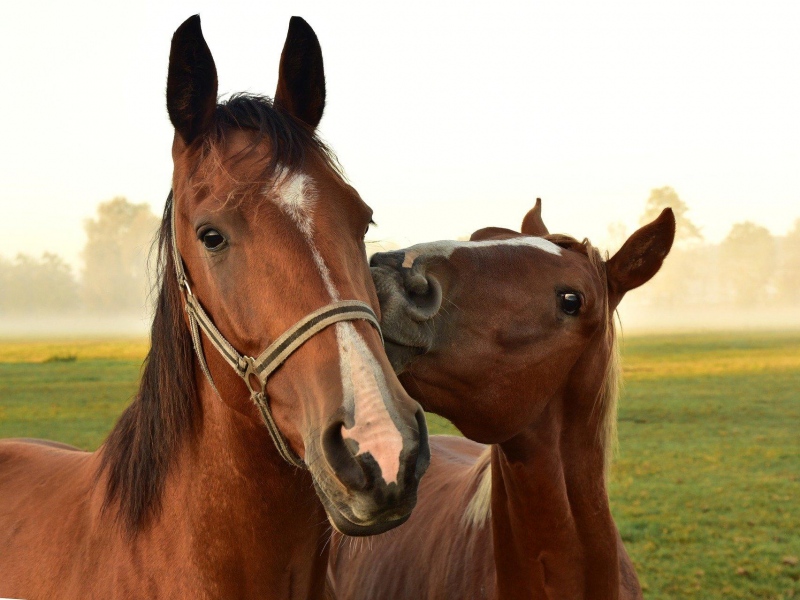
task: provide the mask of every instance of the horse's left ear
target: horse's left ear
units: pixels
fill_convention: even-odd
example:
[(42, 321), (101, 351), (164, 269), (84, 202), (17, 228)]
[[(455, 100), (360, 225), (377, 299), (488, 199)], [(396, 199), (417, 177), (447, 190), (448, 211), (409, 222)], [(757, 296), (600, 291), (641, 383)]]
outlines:
[(308, 23), (300, 17), (291, 17), (287, 37), (281, 57), (278, 84), (274, 99), (275, 108), (291, 115), (315, 129), (319, 123), (324, 111), (326, 94), (322, 52), (316, 35)]
[(655, 220), (636, 231), (607, 263), (606, 268), (610, 299), (615, 307), (625, 293), (647, 282), (657, 273), (670, 250), (674, 239), (676, 223), (672, 209), (666, 208)]
[(541, 214), (541, 199), (537, 197), (535, 205), (526, 215), (523, 220), (521, 228), (521, 233), (532, 236), (542, 237), (548, 234), (549, 232), (542, 219)]

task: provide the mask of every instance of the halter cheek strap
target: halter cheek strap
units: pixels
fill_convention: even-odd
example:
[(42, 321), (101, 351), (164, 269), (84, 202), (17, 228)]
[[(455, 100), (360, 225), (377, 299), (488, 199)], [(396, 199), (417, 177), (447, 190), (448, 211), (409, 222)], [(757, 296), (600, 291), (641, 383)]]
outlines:
[(174, 199), (170, 193), (173, 204), (171, 209), (172, 249), (177, 279), (184, 296), (193, 345), (202, 370), (215, 393), (221, 398), (205, 359), (200, 337), (200, 329), (223, 358), (244, 381), (250, 392), (251, 399), (259, 409), (268, 431), (278, 451), (285, 460), (296, 467), (305, 468), (305, 463), (292, 451), (277, 426), (271, 413), (266, 388), (269, 376), (278, 369), (289, 356), (309, 339), (332, 324), (343, 321), (366, 320), (375, 327), (383, 339), (378, 319), (371, 307), (364, 302), (352, 300), (334, 302), (318, 309), (305, 316), (274, 341), (256, 358), (240, 354), (215, 326), (190, 288), (185, 272), (182, 259), (177, 247), (175, 223), (176, 219)]

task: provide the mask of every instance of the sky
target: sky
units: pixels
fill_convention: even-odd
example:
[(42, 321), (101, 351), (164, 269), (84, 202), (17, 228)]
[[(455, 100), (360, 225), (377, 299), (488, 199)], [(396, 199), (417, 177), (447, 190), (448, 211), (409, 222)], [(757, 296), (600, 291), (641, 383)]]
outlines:
[(603, 243), (610, 223), (622, 222), (632, 233), (651, 189), (671, 185), (690, 208), (689, 216), (712, 243), (722, 240), (733, 223), (751, 219), (781, 236), (800, 215), (800, 2), (739, 1), (469, 2), (248, 2), (75, 0), (7, 2), (0, 25), (1, 128), (0, 194), (5, 222), (0, 257), (56, 251), (79, 269), (84, 220), (93, 216), (98, 203), (120, 195), (160, 213), (170, 185), (172, 129), (164, 105), (170, 37), (183, 20), (197, 12), (217, 65), (221, 95), (242, 90), (272, 95), (289, 17), (303, 15), (319, 36), (325, 62), (328, 100), (320, 131), (339, 157), (350, 180), (374, 210), (378, 225), (369, 237), (406, 244), (462, 236), (489, 225), (516, 228), (539, 195), (548, 228)]

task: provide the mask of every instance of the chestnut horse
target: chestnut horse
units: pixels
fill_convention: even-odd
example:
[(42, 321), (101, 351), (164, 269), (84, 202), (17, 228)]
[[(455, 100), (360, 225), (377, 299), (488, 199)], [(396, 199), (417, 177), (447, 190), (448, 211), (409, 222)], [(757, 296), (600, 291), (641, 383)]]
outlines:
[(388, 354), (406, 389), (429, 410), (450, 419), (469, 439), (433, 435), (431, 466), (420, 488), (418, 506), (406, 526), (362, 543), (334, 537), (329, 579), (340, 600), (373, 599), (641, 598), (641, 590), (610, 513), (606, 485), (608, 463), (615, 439), (618, 366), (613, 314), (624, 294), (649, 280), (658, 271), (673, 242), (675, 223), (671, 209), (637, 232), (606, 262), (589, 242), (546, 233), (538, 203), (523, 221), (522, 234), (494, 227), (476, 232), (469, 242), (437, 242), (372, 256), (371, 265), (381, 304)]
[(335, 160), (314, 133), (323, 113), (325, 94), (322, 54), (314, 31), (300, 18), (292, 18), (282, 56), (275, 100), (239, 94), (218, 106), (216, 67), (196, 16), (187, 20), (173, 36), (167, 84), (167, 108), (174, 127), (172, 191), (159, 233), (160, 286), (149, 351), (138, 393), (98, 452), (71, 451), (53, 443), (11, 440), (0, 443), (0, 596), (32, 598), (323, 598), (330, 523), (347, 535), (377, 534), (405, 521), (415, 503), (418, 481), (429, 460), (424, 415), (398, 382), (385, 355), (373, 311), (378, 305), (362, 240), (372, 212), (338, 171)]

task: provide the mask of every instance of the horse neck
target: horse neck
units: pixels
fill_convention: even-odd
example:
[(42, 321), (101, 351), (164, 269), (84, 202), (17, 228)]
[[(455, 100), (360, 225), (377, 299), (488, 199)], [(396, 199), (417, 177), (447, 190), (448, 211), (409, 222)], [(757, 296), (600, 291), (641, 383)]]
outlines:
[(603, 384), (608, 357), (597, 354), (606, 345), (598, 341), (598, 347), (589, 348), (574, 369), (567, 385), (550, 400), (537, 421), (526, 430), (510, 440), (492, 447), (492, 523), (497, 572), (498, 596), (502, 598), (560, 597), (617, 598), (619, 572), (616, 541), (617, 533), (609, 508), (605, 479), (605, 449), (602, 437), (603, 411), (592, 408)]
[(182, 451), (164, 496), (161, 523), (182, 523), (183, 532), (175, 532), (191, 546), (185, 549), (194, 563), (200, 563), (205, 578), (221, 588), (221, 597), (251, 597), (322, 598), (327, 560), (326, 542), (331, 535), (325, 513), (315, 493), (309, 472), (290, 466), (280, 457), (264, 426), (227, 407), (216, 395), (198, 368), (198, 387), (201, 398), (202, 416), (197, 436)]

